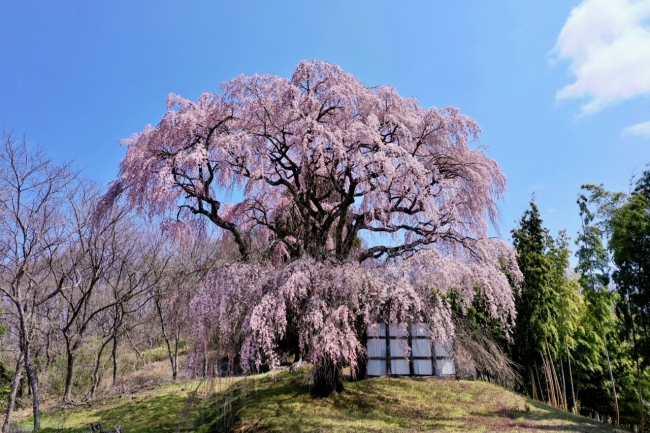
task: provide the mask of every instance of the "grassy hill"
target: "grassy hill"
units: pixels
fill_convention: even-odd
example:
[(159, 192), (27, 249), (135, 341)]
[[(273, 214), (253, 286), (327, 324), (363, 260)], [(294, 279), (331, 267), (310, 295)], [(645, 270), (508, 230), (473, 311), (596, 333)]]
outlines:
[[(452, 431), (475, 432), (554, 431), (609, 432), (614, 431), (611, 427), (560, 411), (497, 386), (485, 382), (426, 379), (386, 378), (346, 383), (346, 392), (322, 399), (310, 397), (307, 372), (282, 372), (274, 376), (262, 375), (236, 379), (228, 378), (205, 382), (186, 382), (162, 385), (139, 394), (116, 397), (90, 407), (82, 406), (70, 409), (52, 408), (43, 414), (43, 431), (87, 432), (91, 422), (102, 422), (107, 429), (121, 423), (125, 433), (202, 432), (234, 431), (239, 432), (389, 432)], [(29, 431), (30, 419), (25, 417), (16, 424), (18, 431)]]

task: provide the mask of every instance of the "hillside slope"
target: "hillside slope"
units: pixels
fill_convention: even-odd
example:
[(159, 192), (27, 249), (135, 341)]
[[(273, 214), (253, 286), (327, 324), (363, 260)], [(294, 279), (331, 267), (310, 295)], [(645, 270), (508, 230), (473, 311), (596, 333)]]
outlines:
[[(44, 413), (43, 420), (44, 431), (86, 432), (90, 422), (102, 422), (107, 429), (121, 423), (124, 432), (212, 432), (225, 431), (248, 432), (402, 432), (425, 431), (501, 432), (518, 431), (554, 431), (608, 432), (615, 431), (611, 427), (560, 411), (489, 383), (430, 379), (385, 378), (346, 383), (346, 392), (322, 399), (310, 397), (306, 372), (293, 373), (283, 372), (273, 377), (263, 375), (240, 379), (223, 379), (210, 382), (188, 382), (165, 386), (136, 395), (119, 398), (91, 408), (64, 410)], [(29, 420), (25, 419), (17, 425), (28, 431)]]
[(260, 384), (256, 398), (253, 394), (239, 407), (233, 430), (244, 432), (252, 431), (291, 432), (383, 432), (450, 431), (476, 432), (493, 431), (503, 432), (516, 431), (615, 431), (609, 426), (596, 423), (588, 419), (563, 412), (487, 382), (425, 379), (391, 378), (374, 379), (346, 384), (346, 392), (323, 399), (310, 398), (308, 385), (302, 385), (299, 377), (286, 374), (281, 377), (271, 386)]

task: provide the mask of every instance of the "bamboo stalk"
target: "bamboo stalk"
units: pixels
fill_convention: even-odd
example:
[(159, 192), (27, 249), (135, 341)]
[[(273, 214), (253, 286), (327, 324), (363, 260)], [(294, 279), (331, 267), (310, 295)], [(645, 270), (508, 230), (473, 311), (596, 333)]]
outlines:
[(556, 398), (554, 386), (551, 375), (551, 373), (545, 353), (542, 353), (542, 360), (545, 377), (546, 386), (547, 390), (548, 404), (553, 405), (551, 406), (557, 407), (557, 403)]
[(572, 413), (577, 414), (576, 411), (576, 397), (574, 391), (574, 386), (573, 382), (571, 365), (570, 360), (570, 354), (568, 348), (568, 346), (564, 346), (566, 347), (567, 357), (569, 372), (571, 390), (572, 400)]
[(539, 369), (537, 366), (536, 360), (534, 361), (535, 367), (535, 371), (539, 389), (540, 391), (540, 401), (546, 401), (546, 399), (543, 394), (543, 389), (541, 383), (541, 381), (539, 375)]
[(568, 405), (566, 391), (566, 386), (565, 373), (563, 365), (563, 361), (561, 357), (560, 356), (560, 360), (559, 360), (561, 368), (562, 387), (564, 403), (564, 408), (567, 412), (568, 410)]
[(618, 402), (616, 388), (614, 379), (609, 355), (607, 347), (606, 337), (604, 331), (603, 331), (602, 335), (604, 346), (607, 361), (609, 370), (610, 379), (612, 383), (612, 387), (615, 405), (616, 413), (616, 425), (618, 426), (620, 422)]
[(553, 394), (553, 407), (561, 408), (562, 404), (559, 384), (553, 363), (550, 350), (548, 344), (547, 339), (545, 335), (545, 347), (546, 351), (545, 356), (547, 356), (546, 367), (548, 370), (547, 375), (547, 379), (550, 383)]

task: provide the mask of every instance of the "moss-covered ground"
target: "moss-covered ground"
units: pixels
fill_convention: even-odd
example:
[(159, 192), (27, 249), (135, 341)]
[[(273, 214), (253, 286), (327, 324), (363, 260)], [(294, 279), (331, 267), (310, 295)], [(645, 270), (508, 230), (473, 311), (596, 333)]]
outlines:
[[(225, 431), (248, 432), (406, 432), (429, 431), (496, 432), (534, 431), (547, 432), (573, 431), (588, 432), (612, 432), (613, 428), (553, 408), (492, 384), (476, 381), (394, 378), (372, 379), (345, 384), (345, 392), (322, 399), (311, 397), (306, 372), (282, 372), (274, 376), (262, 375), (239, 379), (222, 379), (209, 382), (185, 382), (167, 385), (135, 395), (127, 395), (90, 406), (44, 412), (42, 418), (43, 432), (87, 432), (91, 422), (101, 422), (107, 429), (121, 424), (125, 433), (199, 432), (203, 433)], [(29, 431), (31, 419), (26, 418), (17, 422), (17, 427)]]

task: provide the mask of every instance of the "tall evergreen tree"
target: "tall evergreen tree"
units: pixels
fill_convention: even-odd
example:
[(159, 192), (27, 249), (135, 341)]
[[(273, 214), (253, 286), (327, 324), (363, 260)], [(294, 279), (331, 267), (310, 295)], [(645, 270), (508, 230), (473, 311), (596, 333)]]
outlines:
[(538, 366), (536, 361), (540, 353), (544, 353), (544, 337), (550, 333), (547, 325), (556, 312), (553, 308), (554, 303), (549, 300), (554, 297), (552, 293), (551, 278), (552, 263), (546, 253), (550, 237), (547, 229), (543, 227), (539, 211), (533, 199), (530, 203), (530, 209), (526, 210), (517, 228), (512, 231), (513, 243), (518, 255), (518, 265), (524, 277), (524, 281), (520, 289), (515, 295), (515, 302), (517, 313), (517, 320), (513, 335), (513, 355), (514, 361), (520, 364), (526, 373), (522, 375), (531, 396), (538, 399), (544, 399), (541, 383), (536, 371)]
[(566, 410), (576, 402), (570, 362), (567, 356), (569, 350), (575, 346), (575, 335), (579, 325), (578, 320), (582, 306), (578, 281), (570, 266), (569, 239), (564, 231), (560, 231), (555, 240), (544, 227), (537, 207), (533, 200), (530, 204), (530, 208), (524, 212), (518, 228), (512, 231), (514, 246), (518, 254), (518, 265), (524, 277), (524, 283), (515, 296), (517, 315), (512, 350), (514, 361), (523, 366), (526, 386), (532, 397), (546, 401), (555, 406)]

